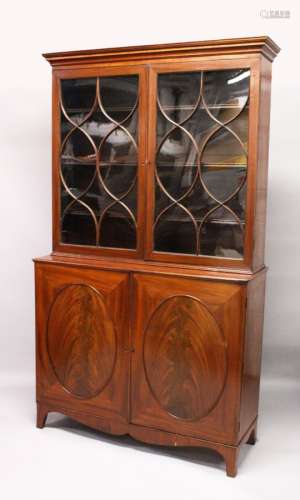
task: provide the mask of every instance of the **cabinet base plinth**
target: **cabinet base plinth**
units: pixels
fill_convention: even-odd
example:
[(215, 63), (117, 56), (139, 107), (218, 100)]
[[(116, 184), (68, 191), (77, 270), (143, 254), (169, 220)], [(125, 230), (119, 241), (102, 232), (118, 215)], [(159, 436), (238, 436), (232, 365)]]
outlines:
[(206, 448), (216, 451), (224, 460), (226, 467), (226, 473), (228, 477), (233, 477), (237, 476), (238, 459), (240, 448), (244, 443), (255, 444), (256, 440), (256, 421), (251, 425), (239, 444), (235, 446), (218, 443), (190, 436), (185, 436), (161, 430), (149, 428), (134, 424), (120, 421), (107, 420), (104, 418), (89, 414), (86, 414), (69, 409), (50, 404), (37, 403), (37, 427), (42, 429), (45, 425), (48, 413), (53, 412), (60, 413), (76, 421), (104, 433), (116, 435), (129, 435), (134, 439), (151, 445), (180, 447), (178, 446)]

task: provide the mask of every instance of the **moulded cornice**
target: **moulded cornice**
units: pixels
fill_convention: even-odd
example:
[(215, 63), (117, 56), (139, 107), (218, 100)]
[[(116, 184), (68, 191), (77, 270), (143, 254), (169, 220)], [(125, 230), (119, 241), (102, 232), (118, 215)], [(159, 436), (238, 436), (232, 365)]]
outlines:
[(261, 54), (266, 57), (269, 61), (273, 61), (280, 50), (278, 46), (272, 39), (267, 36), (240, 38), (205, 41), (167, 44), (135, 46), (89, 50), (50, 53), (42, 54), (53, 67), (61, 67), (110, 62), (120, 62), (129, 60), (139, 62), (147, 60), (158, 61), (164, 58), (179, 58), (209, 56), (256, 54)]

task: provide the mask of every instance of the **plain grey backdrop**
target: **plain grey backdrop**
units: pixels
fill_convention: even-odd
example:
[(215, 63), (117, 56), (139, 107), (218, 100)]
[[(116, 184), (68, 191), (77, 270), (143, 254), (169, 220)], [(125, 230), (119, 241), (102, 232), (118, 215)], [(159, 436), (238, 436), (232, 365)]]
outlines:
[[(98, 495), (152, 498), (158, 495), (179, 498), (214, 498), (221, 493), (223, 498), (292, 498), (300, 461), (299, 389), (300, 329), (299, 303), (300, 194), (299, 138), (300, 88), (299, 52), (300, 32), (299, 3), (286, 1), (266, 3), (255, 0), (245, 3), (229, 1), (221, 3), (190, 0), (141, 3), (137, 0), (103, 2), (99, 0), (36, 2), (29, 0), (25, 2), (10, 1), (1, 7), (0, 150), (1, 193), (0, 198), (1, 244), (0, 249), (0, 492), (3, 499), (18, 498), (26, 492), (33, 500), (43, 493), (43, 498), (52, 498), (59, 488), (60, 497), (80, 498), (83, 494)], [(32, 258), (50, 253), (51, 244), (51, 68), (41, 56), (41, 52), (264, 35), (270, 35), (282, 49), (273, 66), (266, 248), (266, 263), (268, 267), (263, 354), (263, 369), (259, 434), (258, 446), (244, 451), (238, 477), (234, 480), (226, 479), (221, 462), (205, 452), (182, 453), (130, 444), (126, 440), (104, 437), (57, 416), (50, 417), (50, 426), (42, 431), (35, 430), (34, 379), (34, 288)], [(267, 19), (263, 16), (268, 9), (290, 11), (290, 17), (285, 19)]]

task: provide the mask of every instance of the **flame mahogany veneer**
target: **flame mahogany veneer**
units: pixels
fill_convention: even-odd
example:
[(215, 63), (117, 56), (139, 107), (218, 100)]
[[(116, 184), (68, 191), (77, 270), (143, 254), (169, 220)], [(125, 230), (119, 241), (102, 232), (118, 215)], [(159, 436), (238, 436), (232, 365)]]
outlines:
[[(118, 435), (127, 434), (146, 443), (171, 446), (192, 446), (207, 447), (217, 452), (225, 459), (227, 475), (236, 476), (239, 450), (243, 443), (254, 444), (256, 440), (266, 269), (264, 265), (264, 252), (270, 99), (271, 64), (279, 49), (268, 37), (238, 39), (60, 53), (44, 55), (53, 67), (53, 252), (49, 256), (35, 259), (36, 307), (37, 405), (37, 426), (43, 428), (49, 412), (59, 412), (100, 431)], [(233, 68), (250, 68), (250, 84), (246, 221), (243, 259), (154, 252), (152, 238), (153, 211), (154, 131), (155, 76), (157, 72), (203, 71), (223, 70)], [(121, 75), (138, 74), (140, 78), (138, 191), (137, 248), (133, 251), (61, 243), (60, 230), (60, 130), (59, 83), (61, 79)]]

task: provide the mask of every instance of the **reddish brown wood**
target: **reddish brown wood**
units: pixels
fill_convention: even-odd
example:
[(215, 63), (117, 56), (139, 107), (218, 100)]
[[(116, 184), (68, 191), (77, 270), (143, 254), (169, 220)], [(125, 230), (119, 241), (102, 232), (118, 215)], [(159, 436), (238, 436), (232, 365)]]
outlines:
[(256, 185), (253, 194), (255, 201), (255, 215), (253, 245), (253, 270), (256, 271), (264, 264), (265, 242), (266, 209), (267, 199), (268, 164), (269, 148), (270, 107), (271, 95), (271, 63), (262, 57), (260, 75), (259, 100), (258, 123), (258, 134), (256, 143), (253, 147), (253, 151), (257, 147), (257, 172)]
[(246, 443), (252, 445), (256, 444), (257, 440), (257, 422), (256, 420), (255, 425), (251, 431), (251, 432), (246, 442), (248, 442)]
[(262, 347), (263, 324), (264, 312), (265, 288), (265, 275), (261, 275), (256, 277), (253, 281), (248, 284), (247, 289), (247, 308), (244, 341), (244, 353), (242, 387), (241, 396), (240, 429), (240, 437), (244, 433), (251, 423), (257, 418), (258, 412), (260, 378)]
[(248, 56), (252, 54), (262, 54), (271, 61), (276, 57), (280, 50), (273, 40), (266, 36), (256, 37), (229, 39), (193, 42), (153, 45), (124, 47), (80, 51), (53, 53), (43, 54), (52, 66), (62, 66), (67, 67), (77, 65), (90, 64), (99, 64), (109, 62), (115, 63), (135, 61), (143, 61), (168, 60), (169, 58), (206, 57), (233, 55), (239, 55), (244, 54)]
[[(147, 170), (147, 192), (148, 206), (146, 222), (146, 258), (158, 262), (167, 262), (193, 264), (214, 268), (218, 266), (231, 269), (252, 269), (253, 249), (253, 231), (255, 207), (255, 185), (257, 162), (257, 157), (254, 153), (254, 147), (257, 141), (258, 108), (260, 91), (260, 69), (261, 61), (259, 57), (249, 57), (245, 59), (224, 59), (221, 63), (218, 59), (162, 64), (151, 64), (149, 71), (149, 116), (148, 139), (148, 150), (149, 166)], [(248, 139), (249, 147), (247, 175), (247, 189), (246, 220), (244, 254), (243, 259), (222, 259), (218, 257), (198, 255), (186, 255), (154, 251), (153, 247), (154, 203), (155, 168), (156, 156), (157, 84), (157, 74), (183, 71), (202, 71), (222, 69), (232, 69), (237, 68), (249, 68), (251, 72), (251, 79), (249, 95), (250, 108), (249, 115), (249, 126)]]
[(37, 402), (37, 415), (36, 424), (37, 428), (44, 428), (47, 418), (49, 410), (48, 409), (44, 404)]
[(176, 276), (199, 278), (207, 280), (220, 280), (230, 282), (235, 282), (246, 283), (255, 278), (256, 275), (266, 273), (266, 268), (262, 269), (254, 275), (248, 272), (239, 270), (231, 270), (228, 272), (220, 268), (208, 269), (202, 266), (178, 264), (168, 262), (164, 263), (132, 259), (96, 258), (84, 255), (66, 254), (56, 253), (54, 252), (50, 255), (34, 259), (35, 262), (42, 262), (55, 265), (59, 265), (71, 267), (80, 267), (88, 269), (97, 269), (123, 271), (129, 271), (138, 273), (142, 273), (146, 272), (152, 274), (172, 274)]
[[(44, 411), (48, 413), (53, 412), (58, 412), (73, 419), (74, 420), (95, 429), (105, 433), (116, 435), (123, 435), (127, 433), (128, 428), (128, 424), (118, 418), (111, 418), (111, 415), (107, 414), (101, 414), (101, 411), (83, 411), (79, 410), (72, 405), (72, 408), (67, 405), (58, 404), (54, 401), (48, 401), (43, 404)], [(38, 404), (38, 408), (42, 405)]]
[(227, 476), (231, 477), (235, 477), (237, 473), (237, 464), (239, 452), (239, 448), (235, 447), (228, 447), (226, 448), (225, 448), (223, 454), (226, 465), (226, 470)]
[[(139, 65), (129, 66), (124, 69), (108, 66), (92, 69), (82, 69), (78, 68), (71, 70), (57, 70), (53, 72), (52, 115), (53, 130), (52, 137), (52, 163), (53, 201), (52, 205), (53, 209), (53, 251), (63, 253), (72, 253), (76, 252), (80, 254), (101, 257), (107, 257), (112, 256), (122, 258), (142, 258), (144, 253), (144, 232), (143, 228), (145, 216), (145, 199), (144, 195), (145, 175), (146, 142), (147, 112), (147, 72), (145, 67)], [(102, 76), (119, 76), (124, 74), (129, 75), (139, 75), (139, 81), (138, 128), (138, 159), (137, 182), (137, 246), (136, 250), (127, 249), (109, 248), (66, 244), (61, 242), (60, 232), (61, 222), (60, 197), (61, 182), (60, 177), (60, 138), (61, 134), (60, 125), (60, 107), (59, 92), (60, 80), (64, 78), (78, 78)]]
[(75, 396), (85, 399), (94, 397), (101, 392), (111, 379), (115, 366), (117, 350), (117, 337), (115, 328), (106, 305), (100, 293), (90, 285), (82, 284), (70, 284), (60, 289), (52, 303), (48, 318), (47, 333), (47, 345), (49, 360), (60, 383), (66, 390)]
[(82, 411), (101, 409), (103, 416), (108, 413), (116, 414), (119, 420), (126, 421), (128, 417), (128, 402), (126, 396), (129, 372), (128, 297), (128, 275), (124, 273), (72, 269), (36, 263), (37, 303), (36, 307), (37, 325), (37, 401), (42, 402), (53, 399)]
[[(162, 429), (233, 445), (238, 443), (238, 415), (237, 408), (239, 397), (242, 363), (241, 357), (242, 345), (242, 330), (244, 311), (244, 287), (235, 284), (209, 283), (180, 278), (158, 277), (147, 275), (135, 276), (135, 351), (132, 358), (132, 422), (139, 425)], [(179, 315), (182, 323), (178, 329)]]
[[(267, 36), (230, 40), (109, 49), (44, 55), (53, 67), (53, 254), (35, 261), (36, 295), (37, 427), (44, 427), (49, 411), (60, 412), (88, 426), (110, 434), (128, 434), (143, 442), (167, 446), (195, 446), (211, 448), (225, 459), (227, 475), (234, 477), (237, 471), (239, 450), (244, 443), (254, 444), (256, 440), (265, 283), (264, 252), (270, 99), (271, 62), (280, 49)], [(249, 67), (251, 71), (250, 88), (247, 197), (247, 223), (244, 260), (164, 254), (152, 251), (153, 205), (153, 175), (155, 142), (156, 76), (159, 71), (211, 70)], [(60, 78), (76, 78), (137, 74), (140, 78), (138, 200), (138, 245), (137, 250), (105, 249), (60, 243), (60, 189), (59, 166), (60, 135), (59, 84)]]
[[(93, 413), (89, 413), (79, 412), (71, 408), (58, 406), (55, 402), (47, 402), (43, 407), (43, 415), (39, 414), (43, 417), (43, 427), (45, 424), (45, 415), (51, 412), (59, 412), (71, 418), (76, 421), (102, 432), (115, 435), (129, 435), (135, 439), (150, 444), (163, 446), (182, 447), (180, 446), (206, 448), (216, 451), (224, 460), (227, 474), (230, 477), (235, 477), (237, 473), (238, 459), (240, 448), (245, 443), (253, 444), (252, 441), (256, 431), (256, 421), (252, 424), (237, 446), (230, 446), (210, 441), (188, 436), (184, 436), (170, 432), (157, 429), (149, 428), (144, 427), (130, 423), (126, 424), (119, 422), (114, 419), (108, 419)], [(38, 404), (38, 411), (41, 411), (41, 405)]]
[[(211, 412), (216, 405), (223, 391), (227, 373), (227, 345), (217, 321), (203, 302), (192, 295), (176, 295), (167, 295), (151, 313), (144, 332), (143, 359), (143, 367), (148, 386), (153, 396), (162, 410), (184, 421), (198, 421)], [(137, 331), (137, 336), (143, 333)]]
[[(243, 365), (242, 361), (244, 313), (246, 289), (244, 284), (212, 280), (200, 280), (169, 275), (135, 274), (131, 287), (125, 273), (80, 267), (57, 265), (37, 261), (36, 266), (37, 294), (37, 390), (38, 412), (37, 425), (43, 427), (49, 407), (73, 417), (79, 421), (103, 431), (120, 434), (129, 433), (137, 438), (140, 434), (136, 429), (143, 429), (143, 436), (154, 427), (181, 438), (180, 445), (187, 445), (191, 440), (196, 439), (193, 445), (203, 446), (208, 439), (211, 448), (219, 446), (227, 462), (228, 474), (233, 474), (236, 453), (230, 449), (239, 447), (241, 438), (239, 427), (240, 410), (246, 412), (247, 416), (251, 415), (245, 406), (239, 410)], [(101, 388), (103, 368), (87, 364), (85, 354), (88, 350), (86, 344), (77, 350), (75, 358), (68, 346), (68, 334), (70, 343), (86, 331), (91, 333), (92, 360), (98, 357), (104, 363), (113, 356), (112, 321), (119, 337), (118, 357), (111, 382), (107, 382), (107, 388)], [(47, 343), (47, 333), (51, 335), (55, 353), (54, 358), (59, 358), (62, 375), (55, 372), (49, 354)], [(153, 377), (161, 399), (166, 398), (166, 404), (159, 404), (147, 381), (144, 363), (148, 357), (148, 376)], [(93, 344), (94, 336), (101, 333), (107, 327), (107, 333), (102, 338), (107, 354)], [(151, 363), (158, 358), (158, 374), (168, 373), (161, 388), (156, 375), (156, 366), (151, 372)], [(128, 304), (132, 312), (133, 336), (131, 340), (126, 332), (126, 325), (129, 319)], [(99, 301), (98, 293), (103, 297), (113, 319), (105, 319), (106, 309), (103, 302)], [(101, 374), (97, 390), (101, 392), (93, 397), (94, 383)], [(68, 374), (67, 382), (63, 381), (65, 370), (67, 366), (75, 367)], [(58, 333), (67, 336), (60, 349), (60, 339), (54, 340)], [(130, 356), (132, 360), (131, 391), (128, 374)], [(174, 407), (168, 409), (170, 390), (171, 386)], [(150, 347), (143, 343), (145, 333), (150, 335)], [(117, 366), (123, 356), (123, 376), (120, 368), (116, 375)], [(127, 388), (131, 397), (131, 409), (129, 414)], [(155, 342), (155, 329), (161, 336), (161, 341)], [(170, 362), (175, 364), (173, 371), (167, 367)], [(163, 445), (170, 442), (170, 438), (161, 440)], [(249, 286), (256, 281), (249, 276)], [(183, 358), (181, 354), (186, 344), (187, 348)], [(111, 294), (118, 292), (117, 296), (109, 297), (109, 289)], [(135, 289), (136, 300), (131, 290)], [(156, 358), (151, 350), (156, 350)]]
[[(55, 252), (84, 254), (97, 257), (136, 258), (145, 258), (160, 262), (169, 262), (196, 265), (208, 268), (219, 268), (252, 271), (262, 269), (264, 261), (264, 249), (266, 190), (268, 151), (268, 134), (271, 67), (270, 59), (280, 50), (268, 37), (258, 37), (251, 39), (238, 39), (207, 42), (150, 47), (109, 49), (102, 51), (84, 51), (75, 53), (50, 54), (45, 57), (55, 66), (53, 72), (53, 246)], [(155, 157), (156, 125), (156, 76), (158, 71), (168, 72), (194, 70), (234, 69), (238, 67), (251, 69), (249, 122), (247, 194), (245, 243), (243, 259), (221, 259), (217, 257), (171, 254), (153, 251), (153, 202), (154, 198), (153, 175)], [(63, 244), (60, 240), (60, 196), (59, 159), (60, 131), (59, 87), (61, 78), (77, 78), (114, 75), (138, 74), (140, 79), (139, 104), (139, 142), (138, 195), (137, 250), (115, 249), (78, 245)], [(78, 64), (78, 60), (87, 61), (91, 58), (100, 59), (96, 66)], [(160, 55), (159, 59), (154, 58), (149, 66), (147, 58), (150, 53)], [(166, 54), (173, 51), (177, 54), (177, 59), (167, 60)], [(193, 47), (193, 57), (188, 57), (190, 47)], [(214, 52), (214, 57), (207, 55), (212, 48)], [(133, 58), (138, 53), (139, 59)], [(147, 197), (143, 196), (146, 189)], [(131, 52), (132, 59), (128, 60)]]

